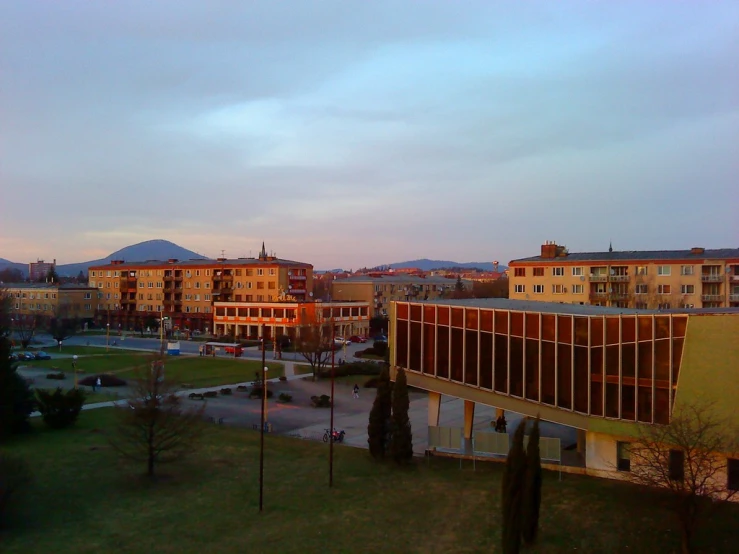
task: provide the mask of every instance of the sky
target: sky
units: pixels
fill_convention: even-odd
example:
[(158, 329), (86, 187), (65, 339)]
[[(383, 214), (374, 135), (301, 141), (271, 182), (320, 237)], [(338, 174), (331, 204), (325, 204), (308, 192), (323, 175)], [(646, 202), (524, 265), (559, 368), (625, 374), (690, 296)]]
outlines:
[(316, 268), (355, 268), (423, 258), (458, 261), (506, 261), (539, 254), (541, 243), (552, 239), (572, 251), (635, 250), (739, 247), (739, 70), (739, 3), (714, 1), (457, 1), (445, 0), (135, 1), (120, 2), (0, 0), (0, 257), (19, 263), (54, 258), (61, 264), (101, 258), (125, 246), (151, 239), (166, 239), (204, 255), (238, 257), (256, 253), (262, 242), (279, 257), (312, 263)]

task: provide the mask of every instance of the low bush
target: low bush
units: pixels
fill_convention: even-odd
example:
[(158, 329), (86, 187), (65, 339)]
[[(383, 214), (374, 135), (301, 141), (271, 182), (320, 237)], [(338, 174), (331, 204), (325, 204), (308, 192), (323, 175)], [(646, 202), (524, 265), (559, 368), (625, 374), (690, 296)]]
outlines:
[(238, 385), (237, 387), (237, 391), (242, 392), (247, 392), (249, 389), (249, 387), (245, 385)]
[(322, 408), (327, 408), (331, 406), (331, 397), (327, 395), (321, 395), (319, 396), (311, 396), (311, 402), (313, 407)]
[(232, 389), (230, 388), (223, 388), (220, 390), (220, 394), (223, 395), (232, 395)]
[(283, 375), (282, 374), (279, 378), (279, 381), (283, 382), (287, 381), (287, 377)]
[(277, 397), (279, 401), (287, 403), (292, 401), (292, 395), (285, 393), (279, 393), (281, 394)]
[(91, 386), (96, 385), (98, 378), (101, 382), (100, 386), (105, 387), (115, 387), (124, 386), (128, 383), (122, 379), (110, 374), (99, 374), (86, 377), (78, 382), (85, 386)]
[(374, 354), (384, 357), (388, 350), (388, 343), (383, 341), (375, 341), (373, 345), (369, 350), (372, 350)]
[(57, 429), (61, 429), (70, 426), (75, 422), (84, 403), (87, 394), (82, 389), (71, 389), (63, 392), (61, 388), (58, 388), (53, 392), (42, 389), (35, 389), (38, 411), (42, 414), (44, 422), (52, 428)]
[(62, 372), (56, 372), (54, 373), (50, 373), (46, 375), (47, 380), (48, 379), (55, 380), (64, 380), (66, 375)]
[(218, 391), (207, 391), (203, 393), (203, 397), (208, 398), (216, 398), (218, 395)]
[(0, 528), (4, 526), (5, 519), (12, 504), (18, 500), (23, 492), (23, 489), (31, 482), (31, 473), (26, 463), (22, 459), (0, 451)]
[[(249, 393), (249, 398), (261, 398), (263, 395), (263, 390), (261, 386), (254, 386)], [(267, 398), (273, 398), (273, 391), (268, 388), (267, 391)]]

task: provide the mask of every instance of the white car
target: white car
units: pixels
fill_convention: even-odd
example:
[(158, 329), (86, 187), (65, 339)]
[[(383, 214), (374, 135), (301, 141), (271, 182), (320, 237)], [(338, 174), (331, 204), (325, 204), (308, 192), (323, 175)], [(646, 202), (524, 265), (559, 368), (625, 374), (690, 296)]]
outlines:
[(339, 346), (347, 346), (351, 344), (351, 341), (347, 340), (342, 337), (335, 337), (334, 339), (334, 343)]

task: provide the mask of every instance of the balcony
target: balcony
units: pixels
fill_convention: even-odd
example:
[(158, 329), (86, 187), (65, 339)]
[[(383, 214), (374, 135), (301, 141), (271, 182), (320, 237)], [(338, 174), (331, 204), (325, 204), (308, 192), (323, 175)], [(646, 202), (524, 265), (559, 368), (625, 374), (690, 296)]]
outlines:
[(609, 295), (609, 293), (605, 292), (591, 292), (590, 296), (593, 298), (598, 299), (607, 299)]
[(120, 301), (122, 305), (134, 304), (135, 305), (136, 304), (136, 300), (135, 299), (127, 298), (122, 298)]
[(610, 277), (610, 281), (613, 282), (627, 282), (631, 279), (629, 275), (613, 275), (611, 276)]
[(739, 302), (739, 294), (731, 294), (729, 297), (730, 302)]
[(606, 282), (608, 279), (608, 275), (604, 274), (591, 274), (590, 277), (590, 281), (593, 282)]
[(232, 282), (233, 280), (233, 275), (227, 274), (217, 274), (213, 276), (213, 281), (216, 282)]
[(290, 281), (303, 281), (307, 280), (307, 276), (303, 275), (290, 275), (289, 278)]
[(724, 278), (724, 276), (723, 275), (713, 274), (702, 274), (701, 277), (701, 281), (704, 282), (722, 282)]
[(166, 306), (170, 306), (174, 305), (174, 300), (166, 299), (164, 300), (163, 301), (163, 305)]
[(183, 280), (183, 276), (182, 273), (177, 273), (179, 274), (175, 274), (174, 279), (176, 281), (181, 281)]
[(720, 302), (724, 300), (724, 296), (720, 294), (702, 294), (701, 298), (703, 302)]
[(289, 288), (288, 292), (290, 293), (288, 294), (304, 294), (306, 293), (306, 289), (304, 288)]
[(163, 281), (166, 282), (171, 282), (174, 280), (174, 276), (172, 275), (166, 275), (163, 277)]

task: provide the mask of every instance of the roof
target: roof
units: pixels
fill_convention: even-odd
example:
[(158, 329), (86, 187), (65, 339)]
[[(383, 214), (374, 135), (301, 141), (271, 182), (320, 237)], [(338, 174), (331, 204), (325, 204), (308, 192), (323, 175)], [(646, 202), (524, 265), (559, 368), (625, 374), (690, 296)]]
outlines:
[(386, 275), (372, 276), (366, 275), (335, 279), (335, 282), (348, 283), (393, 283), (430, 284), (438, 284), (447, 285), (456, 283), (456, 278), (449, 278), (437, 276), (422, 277), (410, 274), (404, 274), (400, 275)]
[(704, 260), (739, 259), (739, 248), (724, 248), (722, 249), (706, 249), (700, 253), (694, 253), (690, 250), (668, 250), (646, 251), (626, 251), (570, 253), (564, 256), (552, 258), (545, 258), (541, 256), (535, 256), (513, 260), (509, 263), (543, 262), (548, 263), (580, 261), (603, 262), (634, 261), (684, 260)]
[(218, 259), (202, 259), (180, 260), (170, 262), (167, 260), (153, 260), (124, 262), (117, 264), (108, 263), (108, 264), (90, 266), (88, 270), (109, 269), (113, 269), (117, 270), (129, 268), (152, 267), (158, 268), (175, 267), (207, 267), (214, 268), (219, 267), (250, 266), (267, 265), (312, 267), (312, 265), (307, 263), (276, 258), (267, 259), (253, 258), (238, 258), (234, 259), (216, 260)]
[(631, 308), (607, 307), (601, 306), (543, 302), (527, 300), (515, 300), (499, 298), (484, 298), (480, 299), (460, 299), (417, 301), (409, 301), (409, 303), (419, 303), (465, 307), (473, 307), (506, 310), (589, 316), (594, 315), (643, 315), (680, 313), (693, 314), (739, 314), (739, 308), (684, 309), (656, 310), (639, 310)]
[(57, 283), (31, 283), (22, 282), (18, 283), (4, 283), (0, 284), (0, 288), (17, 289), (47, 289), (78, 290), (97, 290), (97, 289), (86, 284), (65, 283), (61, 284)]

